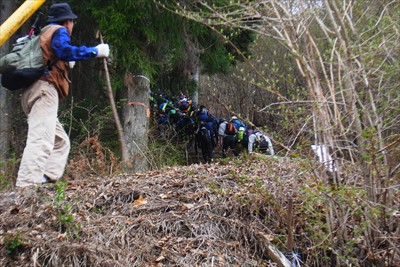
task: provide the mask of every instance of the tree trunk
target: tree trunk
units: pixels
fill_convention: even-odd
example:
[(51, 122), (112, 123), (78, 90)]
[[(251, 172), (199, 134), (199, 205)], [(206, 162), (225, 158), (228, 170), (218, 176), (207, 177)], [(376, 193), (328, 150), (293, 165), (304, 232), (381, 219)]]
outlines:
[(199, 98), (199, 68), (197, 65), (196, 70), (196, 71), (194, 75), (194, 79), (196, 83), (195, 91), (193, 93), (193, 98), (192, 96), (193, 103), (195, 103), (197, 107), (199, 103), (198, 104)]
[(146, 150), (148, 142), (148, 134), (150, 111), (148, 104), (150, 96), (150, 83), (147, 77), (140, 75), (133, 75), (128, 72), (125, 76), (125, 83), (127, 87), (127, 103), (123, 109), (123, 125), (127, 147), (132, 160), (133, 165), (129, 172), (133, 173), (139, 171), (143, 171), (148, 169), (148, 161), (146, 155)]
[[(10, 135), (11, 127), (11, 122), (10, 117), (14, 112), (11, 93), (0, 85), (0, 163), (4, 163), (8, 159), (10, 151), (11, 143), (11, 133)], [(1, 24), (10, 16), (17, 7), (17, 3), (14, 1), (8, 1), (0, 0), (1, 11), (0, 14), (0, 20)], [(0, 55), (3, 56), (11, 50), (11, 43), (14, 38), (10, 38), (12, 39), (7, 41), (0, 47)], [(7, 167), (3, 164), (0, 164), (0, 168)]]

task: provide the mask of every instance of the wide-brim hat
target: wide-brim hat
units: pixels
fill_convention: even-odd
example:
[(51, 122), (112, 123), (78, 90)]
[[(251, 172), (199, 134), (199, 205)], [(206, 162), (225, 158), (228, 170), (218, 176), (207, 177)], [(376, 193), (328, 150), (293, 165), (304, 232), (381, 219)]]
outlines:
[(56, 22), (63, 21), (71, 19), (72, 20), (77, 19), (77, 15), (74, 14), (71, 9), (68, 3), (57, 3), (52, 5), (51, 5), (49, 10), (47, 22)]

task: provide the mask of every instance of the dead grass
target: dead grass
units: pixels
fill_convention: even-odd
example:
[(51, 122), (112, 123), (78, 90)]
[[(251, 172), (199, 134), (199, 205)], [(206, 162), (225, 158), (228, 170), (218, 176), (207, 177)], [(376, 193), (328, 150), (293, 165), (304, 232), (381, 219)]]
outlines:
[[(0, 231), (2, 239), (0, 246), (0, 266), (274, 266), (266, 254), (266, 247), (269, 241), (284, 253), (286, 249), (286, 208), (289, 197), (295, 198), (295, 210), (302, 206), (301, 199), (296, 198), (302, 185), (315, 176), (308, 162), (260, 156), (254, 156), (247, 159), (229, 163), (194, 165), (183, 167), (172, 167), (160, 170), (113, 177), (103, 177), (87, 180), (82, 177), (68, 183), (62, 199), (53, 184), (22, 192), (4, 193), (0, 196)], [(301, 234), (302, 230), (295, 227), (295, 240), (296, 250), (302, 252), (304, 262), (316, 262), (307, 257), (307, 239)], [(20, 245), (8, 254), (4, 238), (5, 234), (18, 235), (22, 241)], [(296, 214), (295, 225), (301, 225), (301, 214)], [(61, 222), (69, 214), (73, 216), (71, 221)]]

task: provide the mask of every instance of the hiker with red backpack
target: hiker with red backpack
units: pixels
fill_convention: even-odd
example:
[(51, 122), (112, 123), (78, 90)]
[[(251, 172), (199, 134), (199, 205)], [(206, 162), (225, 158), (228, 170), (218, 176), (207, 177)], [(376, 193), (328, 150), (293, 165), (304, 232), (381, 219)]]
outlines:
[(235, 115), (230, 121), (226, 123), (223, 140), (222, 156), (225, 158), (227, 157), (227, 152), (230, 147), (234, 152), (234, 155), (238, 157), (239, 153), (236, 148), (237, 140), (237, 131), (238, 131), (234, 123), (235, 117), (234, 119)]
[(182, 98), (184, 99), (180, 100), (178, 108), (180, 108), (178, 109), (184, 113), (188, 113), (191, 103), (191, 99), (190, 101), (188, 98)]

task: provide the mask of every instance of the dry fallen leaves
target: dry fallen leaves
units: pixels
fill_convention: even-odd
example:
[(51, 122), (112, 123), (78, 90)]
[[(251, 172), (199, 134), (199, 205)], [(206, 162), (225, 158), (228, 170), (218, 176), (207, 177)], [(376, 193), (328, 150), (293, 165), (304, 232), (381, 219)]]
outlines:
[(136, 206), (140, 206), (144, 205), (148, 203), (147, 198), (146, 200), (143, 196), (139, 196), (139, 198), (134, 201), (133, 205)]
[[(162, 170), (145, 172), (138, 174), (91, 178), (71, 182), (80, 186), (72, 186), (64, 193), (73, 213), (80, 216), (74, 216), (70, 231), (60, 230), (58, 217), (59, 209), (54, 208), (55, 188), (40, 188), (31, 195), (17, 199), (0, 196), (0, 237), (5, 232), (19, 232), (27, 242), (22, 253), (25, 257), (12, 258), (7, 255), (4, 248), (0, 249), (0, 266), (28, 266), (34, 257), (37, 267), (53, 260), (55, 266), (69, 266), (78, 261), (83, 264), (108, 262), (103, 266), (212, 266), (243, 266), (244, 261), (249, 266), (270, 266), (265, 260), (265, 254), (255, 252), (254, 247), (261, 247), (267, 241), (277, 246), (282, 240), (273, 234), (282, 232), (282, 225), (285, 225), (285, 206), (288, 196), (295, 195), (299, 187), (299, 181), (313, 178), (314, 174), (288, 159), (273, 159), (269, 157), (252, 157), (239, 162), (172, 167)], [(309, 239), (299, 235), (296, 244), (310, 255), (315, 249), (306, 250)], [(302, 213), (296, 213), (297, 218), (301, 218)], [(301, 205), (303, 200), (299, 199), (297, 205)], [(33, 255), (40, 247), (40, 253)], [(266, 233), (261, 236), (255, 233)]]

